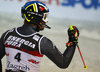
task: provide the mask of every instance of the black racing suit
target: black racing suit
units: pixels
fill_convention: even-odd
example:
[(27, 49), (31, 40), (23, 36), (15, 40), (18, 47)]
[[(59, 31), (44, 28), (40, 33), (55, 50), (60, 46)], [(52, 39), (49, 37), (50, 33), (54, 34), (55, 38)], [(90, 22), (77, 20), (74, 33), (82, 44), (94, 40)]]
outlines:
[[(58, 67), (63, 68), (67, 68), (69, 65), (71, 61), (75, 51), (76, 46), (75, 45), (67, 47), (63, 54), (59, 51), (57, 47), (54, 45), (52, 41), (45, 37), (41, 40), (40, 46), (41, 50), (41, 52), (42, 54), (47, 56), (51, 61), (55, 63)], [(26, 24), (22, 25), (24, 26), (18, 28), (18, 32), (24, 35), (29, 35), (35, 32), (36, 32), (33, 28), (33, 26)], [(6, 33), (4, 33), (0, 39), (0, 59), (2, 59), (3, 58), (5, 54), (5, 50), (4, 41), (3, 40)], [(1, 66), (3, 65), (0, 65), (0, 70), (2, 70), (1, 68), (3, 68)], [(3, 71), (0, 71), (1, 72)]]
[(1, 59), (0, 62), (0, 72), (2, 72), (2, 68)]

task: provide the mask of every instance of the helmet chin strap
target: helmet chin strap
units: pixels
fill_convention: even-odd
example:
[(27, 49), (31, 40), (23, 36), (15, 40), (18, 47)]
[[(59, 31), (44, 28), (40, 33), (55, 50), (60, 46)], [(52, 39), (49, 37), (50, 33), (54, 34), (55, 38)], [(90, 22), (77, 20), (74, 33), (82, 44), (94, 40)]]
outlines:
[[(38, 24), (41, 26), (44, 25), (45, 28), (51, 29), (51, 27), (47, 26), (49, 25), (43, 24), (44, 20), (42, 23), (41, 21), (42, 25)], [(45, 23), (46, 23), (47, 22), (45, 22)]]
[(45, 24), (44, 27), (50, 29), (52, 28), (50, 27), (49, 26)]

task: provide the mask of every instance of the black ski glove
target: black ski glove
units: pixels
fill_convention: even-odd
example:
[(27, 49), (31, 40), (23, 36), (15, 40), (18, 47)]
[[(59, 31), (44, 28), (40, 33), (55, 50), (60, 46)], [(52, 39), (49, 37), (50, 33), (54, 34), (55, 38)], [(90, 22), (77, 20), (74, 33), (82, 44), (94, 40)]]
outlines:
[(71, 42), (75, 44), (75, 46), (77, 42), (78, 43), (79, 32), (78, 28), (72, 25), (70, 27), (69, 25), (68, 33), (69, 39), (68, 43)]

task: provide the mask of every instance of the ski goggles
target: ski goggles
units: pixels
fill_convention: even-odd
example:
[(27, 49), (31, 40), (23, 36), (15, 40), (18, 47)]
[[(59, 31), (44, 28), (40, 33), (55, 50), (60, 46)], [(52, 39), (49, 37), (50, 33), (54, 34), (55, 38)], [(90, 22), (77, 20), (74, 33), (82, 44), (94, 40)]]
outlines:
[(48, 21), (48, 14), (50, 13), (43, 13), (43, 17), (42, 20), (47, 23)]

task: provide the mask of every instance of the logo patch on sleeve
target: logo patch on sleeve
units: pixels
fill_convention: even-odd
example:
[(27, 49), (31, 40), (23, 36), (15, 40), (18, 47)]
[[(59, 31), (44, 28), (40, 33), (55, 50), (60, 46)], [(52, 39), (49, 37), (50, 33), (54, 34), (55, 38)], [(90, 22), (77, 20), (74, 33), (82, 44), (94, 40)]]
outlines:
[(32, 38), (36, 41), (38, 41), (40, 37), (36, 35)]

